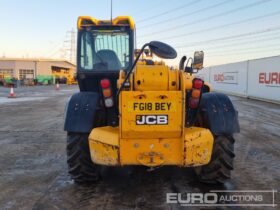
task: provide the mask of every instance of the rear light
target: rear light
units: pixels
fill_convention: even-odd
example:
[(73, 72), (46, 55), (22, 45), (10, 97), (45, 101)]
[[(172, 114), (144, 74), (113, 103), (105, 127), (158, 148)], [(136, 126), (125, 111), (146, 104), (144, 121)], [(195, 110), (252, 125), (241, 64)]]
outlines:
[(105, 106), (108, 108), (112, 107), (114, 105), (113, 100), (113, 98), (111, 97), (109, 98), (105, 98), (104, 101)]
[(113, 106), (114, 104), (113, 100), (111, 87), (110, 80), (106, 79), (102, 79), (100, 82), (101, 88), (102, 88), (102, 92), (104, 99), (104, 103), (105, 107), (109, 108)]
[(200, 98), (201, 91), (198, 89), (193, 89), (192, 92), (191, 96), (193, 97), (191, 98)]
[(193, 83), (191, 84), (193, 84), (191, 92), (191, 95), (189, 99), (189, 108), (193, 109), (197, 109), (199, 105), (201, 95), (203, 86), (204, 85), (204, 81), (198, 78), (194, 78), (196, 79), (193, 79)]
[(201, 89), (203, 85), (203, 81), (201, 79), (195, 78), (193, 81), (193, 88), (200, 89)]
[(107, 98), (112, 96), (111, 89), (109, 88), (105, 89), (103, 89), (103, 95), (106, 99)]
[(196, 109), (198, 107), (199, 103), (199, 98), (190, 98), (189, 103), (189, 107), (192, 109)]
[(100, 83), (102, 88), (105, 89), (110, 87), (110, 81), (107, 79), (102, 79)]

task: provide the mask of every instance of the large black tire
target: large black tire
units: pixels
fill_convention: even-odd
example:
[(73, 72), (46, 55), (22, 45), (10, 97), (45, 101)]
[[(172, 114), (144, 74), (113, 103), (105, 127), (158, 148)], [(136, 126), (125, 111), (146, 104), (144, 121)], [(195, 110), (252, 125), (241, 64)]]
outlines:
[(233, 170), (233, 161), (235, 156), (234, 151), (234, 144), (235, 140), (232, 136), (220, 135), (219, 136), (215, 136), (212, 155), (211, 158), (210, 162), (206, 165), (198, 167), (195, 167), (194, 169), (200, 181), (206, 183), (218, 184), (222, 184), (229, 179), (230, 179), (231, 175), (231, 170)]
[(88, 134), (78, 133), (73, 133), (69, 132), (67, 136), (67, 155), (68, 171), (74, 181), (78, 183), (86, 183), (93, 182), (97, 181), (100, 177), (100, 168), (101, 166), (94, 164), (91, 159), (90, 154), (88, 140)]

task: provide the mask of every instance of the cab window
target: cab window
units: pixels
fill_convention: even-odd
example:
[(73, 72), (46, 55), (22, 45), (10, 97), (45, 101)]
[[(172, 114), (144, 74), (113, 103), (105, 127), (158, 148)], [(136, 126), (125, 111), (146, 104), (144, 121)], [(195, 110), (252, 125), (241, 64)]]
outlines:
[(121, 69), (125, 69), (129, 67), (130, 61), (129, 38), (129, 34), (126, 32), (116, 30), (112, 31), (108, 31), (104, 30), (101, 31), (97, 30), (93, 30), (91, 31), (87, 31), (82, 34), (81, 39), (80, 66), (85, 70), (103, 70), (118, 71)]

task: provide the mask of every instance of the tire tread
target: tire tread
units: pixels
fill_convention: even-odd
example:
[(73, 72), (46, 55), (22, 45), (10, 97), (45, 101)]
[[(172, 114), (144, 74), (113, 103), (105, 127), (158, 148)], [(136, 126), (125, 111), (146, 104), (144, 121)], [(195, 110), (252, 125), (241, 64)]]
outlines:
[(233, 160), (235, 156), (234, 153), (234, 140), (232, 136), (220, 135), (219, 136), (215, 136), (214, 143), (214, 145), (212, 155), (210, 162), (206, 165), (198, 167), (199, 170), (195, 169), (196, 172), (200, 181), (205, 183), (222, 184), (226, 182), (231, 176), (231, 170), (233, 170)]
[(68, 171), (71, 177), (75, 182), (80, 183), (96, 182), (99, 178), (99, 172), (100, 166), (95, 164), (91, 161), (90, 152), (88, 142), (88, 134), (76, 133), (68, 133), (67, 138), (67, 145), (66, 149), (67, 151), (67, 157)]

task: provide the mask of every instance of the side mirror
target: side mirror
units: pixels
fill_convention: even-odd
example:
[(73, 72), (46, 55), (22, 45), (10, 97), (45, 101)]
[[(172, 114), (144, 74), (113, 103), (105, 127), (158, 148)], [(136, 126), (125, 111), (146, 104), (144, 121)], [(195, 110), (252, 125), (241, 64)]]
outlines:
[(167, 44), (163, 43), (164, 42), (155, 41), (151, 41), (148, 45), (150, 49), (150, 51), (159, 57), (165, 59), (173, 59), (177, 57), (177, 53), (175, 49)]
[(192, 65), (193, 69), (200, 70), (203, 68), (204, 52), (202, 51), (196, 51), (194, 54), (193, 63)]

